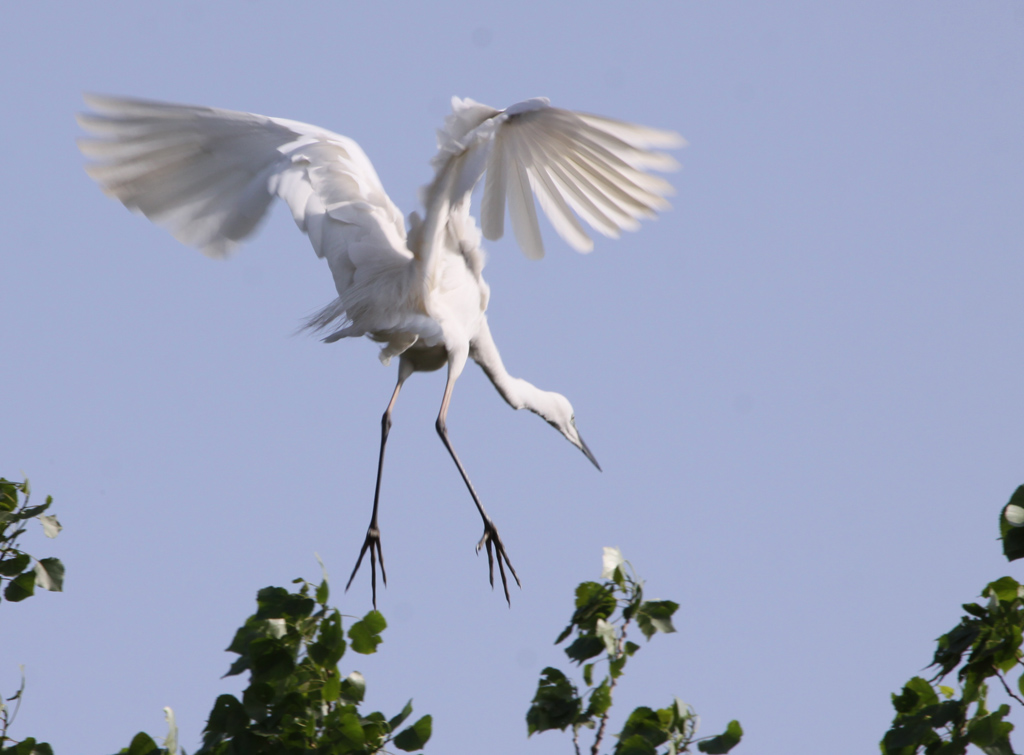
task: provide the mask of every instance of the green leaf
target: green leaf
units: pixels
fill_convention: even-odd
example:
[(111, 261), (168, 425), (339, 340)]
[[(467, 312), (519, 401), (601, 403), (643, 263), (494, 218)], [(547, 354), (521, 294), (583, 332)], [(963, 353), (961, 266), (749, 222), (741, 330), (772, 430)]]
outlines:
[(410, 699), (399, 714), (388, 721), (388, 725), (391, 730), (395, 729), (403, 723), (413, 712), (412, 700)]
[(665, 726), (674, 736), (692, 737), (696, 729), (696, 715), (691, 706), (675, 696), (671, 706), (657, 711)]
[[(53, 751), (50, 745), (44, 742), (37, 742), (34, 738), (28, 737), (17, 744), (7, 748), (2, 747), (2, 741), (10, 741), (9, 739), (5, 740), (0, 740), (0, 752), (4, 755), (53, 755)], [(127, 753), (127, 749), (121, 751)]]
[(657, 755), (657, 751), (656, 746), (652, 745), (646, 738), (638, 734), (619, 740), (614, 750), (614, 755)]
[(45, 503), (40, 505), (27, 507), (16, 513), (13, 518), (15, 520), (26, 520), (32, 518), (37, 517), (47, 510), (52, 505), (52, 499), (50, 497)]
[(979, 623), (974, 620), (962, 619), (961, 624), (939, 639), (937, 648), (933, 658), (932, 665), (940, 666), (940, 675), (946, 675), (960, 663), (963, 653), (972, 646), (980, 634)]
[(375, 610), (366, 614), (363, 619), (355, 623), (349, 630), (348, 634), (353, 651), (363, 654), (371, 654), (376, 652), (378, 646), (382, 641), (380, 634), (387, 626), (385, 619), (381, 613)]
[(1020, 512), (1024, 510), (1024, 485), (1018, 487), (1011, 497), (1009, 503), (1004, 507), (1000, 517), (1000, 532), (1003, 543), (1003, 551), (1005, 556), (1010, 562), (1024, 557), (1024, 527), (1016, 523), (1020, 518)]
[(358, 716), (352, 708), (342, 714), (336, 724), (337, 733), (339, 733), (353, 745), (353, 751), (357, 751), (365, 742), (364, 730)]
[(295, 669), (295, 659), (293, 653), (281, 640), (271, 637), (265, 637), (254, 640), (249, 646), (250, 664), (254, 681), (271, 681), (281, 679), (288, 676)]
[(970, 603), (968, 604), (962, 604), (962, 607), (965, 612), (977, 618), (986, 618), (988, 614), (988, 610), (976, 603)]
[(593, 673), (594, 663), (588, 663), (583, 666), (583, 678), (585, 683), (588, 687), (593, 685)]
[(316, 603), (313, 599), (301, 594), (293, 594), (280, 587), (268, 587), (260, 590), (257, 595), (258, 610), (254, 617), (258, 619), (277, 618), (285, 619), (294, 624), (296, 620), (309, 617), (316, 608)]
[(349, 702), (354, 703), (362, 702), (365, 694), (366, 684), (365, 680), (362, 674), (358, 671), (354, 671), (345, 678), (341, 680), (340, 694), (343, 699)]
[(422, 749), (429, 739), (431, 735), (432, 725), (432, 718), (429, 714), (421, 718), (412, 725), (399, 733), (393, 740), (396, 747), (407, 752)]
[[(639, 736), (651, 746), (650, 752), (668, 740), (668, 734), (664, 729), (661, 719), (655, 711), (648, 707), (643, 706), (637, 708), (631, 713), (619, 735), (621, 746), (615, 749), (616, 755), (620, 755), (624, 752), (647, 752), (640, 747), (640, 743), (632, 738)], [(629, 749), (623, 749), (628, 745)]]
[(988, 755), (1014, 755), (1008, 737), (1013, 728), (1013, 724), (1002, 720), (1010, 711), (1009, 705), (1001, 705), (998, 710), (986, 716), (977, 717), (968, 724), (968, 734), (970, 742), (980, 748)]
[(1005, 603), (1011, 603), (1019, 597), (1020, 584), (1011, 577), (1006, 576), (989, 584), (986, 588), (985, 594), (994, 594), (999, 601)]
[(645, 637), (649, 639), (657, 632), (671, 633), (676, 631), (672, 623), (671, 618), (680, 605), (672, 601), (646, 601), (640, 607), (636, 616), (637, 623)]
[(40, 515), (36, 518), (40, 520), (46, 537), (51, 538), (56, 538), (57, 536), (63, 529), (55, 515)]
[(375, 752), (381, 750), (386, 742), (386, 738), (392, 732), (383, 713), (378, 712), (374, 712), (362, 719), (364, 735), (364, 743), (370, 745), (367, 749)]
[(698, 743), (698, 749), (702, 752), (712, 755), (721, 755), (728, 752), (741, 741), (743, 732), (740, 723), (736, 720), (731, 720), (727, 726), (726, 731), (722, 734), (705, 740)]
[(61, 561), (56, 558), (45, 558), (36, 563), (34, 570), (36, 585), (50, 591), (62, 591), (65, 569)]
[(591, 634), (587, 634), (577, 638), (564, 651), (569, 658), (578, 664), (584, 661), (599, 655), (605, 651), (605, 642), (600, 638)]
[(12, 577), (21, 573), (29, 563), (31, 559), (30, 554), (15, 550), (13, 555), (0, 561), (0, 576), (7, 577)]
[(319, 604), (326, 606), (329, 596), (329, 576), (325, 565), (318, 553), (314, 553), (316, 559), (321, 568), (322, 576), (322, 580), (316, 589), (315, 594), (315, 598)]
[(246, 715), (253, 720), (258, 720), (267, 715), (267, 710), (274, 700), (275, 696), (275, 689), (273, 684), (269, 682), (257, 682), (250, 684), (244, 691), (242, 697), (242, 706)]
[[(221, 735), (230, 737), (242, 733), (246, 728), (249, 722), (249, 718), (240, 702), (233, 696), (229, 694), (223, 694), (218, 697), (211, 711), (205, 730), (207, 735)], [(214, 742), (220, 736), (214, 736)], [(209, 736), (203, 740), (210, 740)]]
[(17, 483), (13, 483), (0, 477), (0, 512), (9, 512), (14, 510), (17, 506), (18, 495), (17, 494), (21, 486)]
[(593, 716), (598, 717), (602, 716), (609, 708), (611, 704), (611, 690), (607, 678), (592, 692), (586, 715), (589, 717)]
[(893, 706), (897, 713), (909, 714), (927, 706), (938, 704), (938, 697), (929, 683), (921, 677), (913, 677), (904, 687), (900, 695), (892, 695)]
[(579, 584), (576, 590), (576, 610), (571, 620), (572, 624), (584, 631), (593, 632), (598, 619), (608, 619), (615, 611), (617, 604), (613, 589), (600, 583), (592, 582), (584, 582)]
[(36, 584), (36, 580), (34, 571), (27, 571), (14, 578), (6, 587), (4, 591), (4, 598), (12, 602), (18, 602), (27, 598), (33, 595)]
[(329, 702), (333, 702), (338, 700), (340, 696), (341, 684), (341, 676), (335, 669), (327, 678), (321, 691), (321, 695), (324, 701)]
[(132, 740), (126, 755), (159, 755), (160, 749), (149, 735), (143, 732), (138, 732)]
[(321, 622), (317, 640), (309, 646), (308, 653), (311, 660), (318, 665), (325, 668), (335, 668), (338, 662), (345, 652), (346, 647), (340, 614), (334, 611)]
[(536, 732), (554, 729), (563, 730), (575, 722), (582, 709), (582, 702), (574, 685), (561, 671), (552, 667), (543, 668), (536, 693), (526, 717), (529, 736)]

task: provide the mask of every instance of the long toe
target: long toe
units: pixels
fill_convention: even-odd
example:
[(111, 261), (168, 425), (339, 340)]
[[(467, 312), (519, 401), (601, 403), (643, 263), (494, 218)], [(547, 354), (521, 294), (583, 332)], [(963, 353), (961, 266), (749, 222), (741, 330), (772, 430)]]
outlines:
[(521, 589), (521, 582), (506, 552), (495, 525), (490, 521), (486, 519), (484, 533), (477, 547), (478, 553), (481, 547), (485, 547), (488, 555), (489, 581), (493, 589), (494, 583), (493, 573), (494, 569), (494, 552), (496, 552), (498, 565), (504, 593), (507, 603), (511, 604), (505, 568), (506, 564), (517, 584)]
[(382, 577), (385, 587), (387, 583), (379, 530), (371, 526), (368, 530), (354, 568), (344, 590), (348, 592), (368, 550), (370, 554), (371, 576), (371, 591), (374, 610), (377, 610), (376, 595), (376, 569), (378, 557), (380, 562)]

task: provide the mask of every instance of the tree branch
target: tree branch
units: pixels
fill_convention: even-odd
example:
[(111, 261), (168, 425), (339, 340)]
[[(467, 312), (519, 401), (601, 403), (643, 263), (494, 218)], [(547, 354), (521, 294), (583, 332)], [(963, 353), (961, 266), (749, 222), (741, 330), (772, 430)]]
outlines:
[(1024, 705), (1024, 700), (1012, 691), (1006, 682), (1001, 672), (997, 671), (995, 675), (1003, 685), (1004, 689), (1008, 695), (1022, 705)]
[[(599, 749), (604, 735), (611, 705), (601, 716), (601, 721), (596, 734), (594, 743), (591, 749), (591, 755), (599, 755)], [(627, 627), (631, 620), (627, 620), (622, 627), (620, 635), (616, 644), (616, 655), (614, 660), (622, 657)], [(610, 701), (617, 682), (617, 677), (612, 676), (609, 688), (609, 699)]]

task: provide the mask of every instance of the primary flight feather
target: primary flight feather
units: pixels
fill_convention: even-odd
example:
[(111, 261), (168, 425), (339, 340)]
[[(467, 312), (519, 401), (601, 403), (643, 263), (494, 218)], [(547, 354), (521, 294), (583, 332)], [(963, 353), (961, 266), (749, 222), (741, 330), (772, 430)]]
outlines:
[(495, 550), (505, 595), (509, 601), (505, 565), (519, 582), (494, 523), (487, 514), (447, 435), (446, 418), (455, 382), (470, 357), (478, 363), (504, 399), (515, 409), (527, 408), (544, 418), (598, 466), (579, 434), (569, 400), (508, 374), (491, 336), (485, 315), (490, 293), (482, 274), (481, 234), (469, 212), (472, 190), (484, 176), (480, 224), (483, 236), (494, 241), (504, 234), (506, 206), (517, 243), (529, 259), (545, 256), (534, 197), (560, 237), (579, 252), (591, 251), (593, 244), (581, 221), (610, 238), (665, 209), (672, 186), (649, 171), (674, 171), (678, 163), (662, 150), (685, 145), (679, 134), (551, 107), (547, 99), (537, 97), (501, 111), (468, 99), (452, 98), (452, 111), (439, 133), (434, 180), (423, 189), (424, 216), (411, 212), (408, 225), (385, 191), (368, 157), (353, 140), (309, 124), (248, 113), (128, 98), (88, 95), (84, 98), (93, 111), (79, 115), (79, 123), (93, 136), (79, 140), (81, 151), (94, 161), (85, 168), (105, 192), (169, 230), (178, 240), (212, 257), (224, 257), (255, 231), (275, 196), (286, 202), (298, 227), (307, 234), (317, 255), (327, 260), (339, 296), (307, 321), (307, 327), (328, 332), (324, 341), (364, 335), (382, 344), (381, 360), (399, 357), (398, 380), (384, 415), (371, 523), (348, 586), (369, 550), (374, 607), (377, 558), (386, 584), (378, 521), (381, 476), (392, 411), (404, 381), (414, 372), (447, 368), (447, 379), (436, 427), (483, 519), (484, 533), (476, 548), (486, 547), (492, 586)]

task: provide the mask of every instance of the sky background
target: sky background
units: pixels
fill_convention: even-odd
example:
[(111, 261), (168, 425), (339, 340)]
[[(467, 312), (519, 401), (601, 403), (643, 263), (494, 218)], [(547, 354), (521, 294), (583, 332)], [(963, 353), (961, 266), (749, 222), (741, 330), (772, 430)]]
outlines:
[(367, 675), (369, 709), (394, 713), (408, 700), (435, 719), (430, 753), (569, 753), (569, 736), (554, 732), (527, 739), (524, 717), (543, 666), (569, 664), (553, 641), (569, 618), (574, 585), (599, 576), (602, 546), (617, 544), (647, 582), (648, 596), (679, 601), (675, 636), (657, 636), (631, 663), (617, 693), (613, 731), (635, 705), (667, 706), (675, 695), (695, 706), (709, 735), (737, 717), (747, 733), (737, 753), (872, 753), (891, 720), (890, 694), (929, 663), (934, 643), (988, 581), (1022, 570), (1003, 561), (996, 538), (998, 511), (1023, 478), (1024, 1), (558, 3), (98, 2), (79, 5), (43, 0), (0, 8), (0, 101), (5, 187), (0, 208), (1, 476), (28, 476), (66, 528), (54, 542), (32, 528), (24, 547), (67, 564), (66, 592), (0, 606), (0, 690), (12, 694), (25, 664), (28, 690), (12, 735), (48, 739), (59, 753), (113, 753), (140, 730), (163, 736), (163, 705), (176, 710), (184, 748), (194, 750), (216, 695), (241, 689), (244, 680), (220, 678), (234, 656), (223, 652), (262, 587), (320, 575), (314, 552), (325, 560), (342, 613), (361, 615), (371, 608), (368, 572), (342, 594), (370, 516), (380, 423), (395, 377), (367, 340), (326, 345), (296, 330), (303, 317), (334, 298), (332, 277), (280, 206), (256, 237), (227, 262), (211, 261), (103, 195), (85, 173), (75, 143), (84, 90), (253, 111), (317, 124), (358, 140), (402, 212), (413, 210), (452, 94), (502, 107), (538, 95), (559, 106), (679, 131), (687, 138), (671, 212), (616, 241), (599, 238), (591, 255), (575, 254), (546, 227), (547, 259), (528, 262), (509, 239), (487, 243), (491, 328), (510, 372), (571, 399), (579, 426), (604, 473), (534, 415), (511, 412), (478, 369), (468, 366), (455, 391), (448, 429), (524, 583), (509, 606), (487, 585), (478, 514), (433, 428), (445, 375), (415, 375), (397, 405), (383, 487), (381, 522), (390, 583), (378, 602), (390, 625), (377, 656), (346, 656), (341, 667)]

